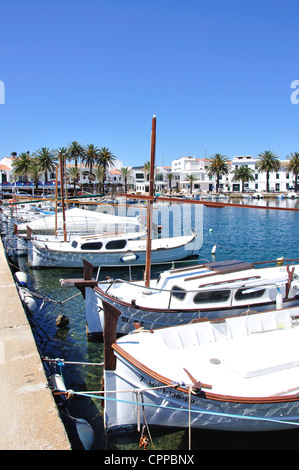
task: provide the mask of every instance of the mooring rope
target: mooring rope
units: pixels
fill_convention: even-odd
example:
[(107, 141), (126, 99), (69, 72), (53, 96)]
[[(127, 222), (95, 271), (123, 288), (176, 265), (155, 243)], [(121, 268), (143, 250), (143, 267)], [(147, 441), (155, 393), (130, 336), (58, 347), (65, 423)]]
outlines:
[[(194, 409), (190, 411), (193, 413), (209, 415), (230, 418), (237, 419), (241, 419), (253, 421), (263, 421), (276, 423), (281, 424), (285, 424), (295, 426), (299, 426), (299, 422), (295, 422), (277, 419), (269, 417), (248, 416), (231, 413), (224, 413), (213, 411), (209, 411), (204, 409), (200, 409), (194, 410)], [(91, 394), (87, 392), (77, 392), (70, 390), (67, 392), (76, 395), (99, 399), (104, 400), (117, 402), (125, 404), (140, 405), (140, 403), (135, 401), (122, 400), (110, 397), (99, 397), (95, 395)], [(189, 408), (179, 408), (172, 406), (165, 405), (163, 408), (164, 409), (175, 411), (189, 412)], [(143, 403), (144, 407), (145, 406), (156, 408), (160, 408), (161, 405), (150, 403)], [(111, 393), (110, 392), (103, 392), (105, 393)], [(94, 392), (97, 393), (103, 393), (101, 392)]]

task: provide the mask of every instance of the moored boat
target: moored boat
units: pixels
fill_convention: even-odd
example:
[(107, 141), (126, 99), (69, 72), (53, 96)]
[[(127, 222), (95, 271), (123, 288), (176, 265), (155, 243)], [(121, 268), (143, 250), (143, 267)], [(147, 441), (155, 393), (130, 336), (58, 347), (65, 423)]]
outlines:
[[(103, 236), (83, 236), (73, 237), (72, 241), (68, 242), (60, 241), (49, 241), (35, 240), (31, 239), (28, 243), (28, 263), (33, 268), (41, 267), (64, 268), (78, 268), (82, 267), (83, 259), (91, 263), (96, 267), (103, 266), (124, 266), (125, 262), (135, 265), (144, 265), (146, 261), (146, 250), (147, 240), (141, 237), (140, 233), (134, 232), (121, 235)], [(193, 235), (168, 238), (156, 239), (152, 240), (152, 262), (164, 262), (179, 259), (183, 259), (193, 254), (196, 235), (192, 234)]]
[(200, 321), (189, 324), (153, 330), (141, 330), (116, 340), (116, 326), (120, 311), (104, 301), (103, 305), (105, 313), (104, 418), (105, 429), (108, 434), (123, 432), (141, 425), (228, 431), (268, 431), (290, 429), (299, 425), (299, 390), (298, 373), (299, 359), (298, 344), (299, 338), (298, 307), (228, 318), (218, 321)]
[[(191, 267), (175, 268), (163, 271), (156, 280), (152, 278), (148, 287), (144, 281), (129, 281), (122, 279), (109, 280), (98, 282), (91, 281), (89, 286), (88, 281), (84, 282), (84, 292), (87, 328), (90, 337), (102, 337), (104, 324), (103, 301), (110, 303), (118, 309), (121, 313), (117, 326), (117, 335), (126, 334), (133, 330), (135, 322), (148, 329), (187, 323), (197, 318), (207, 318), (211, 319), (239, 315), (250, 310), (260, 311), (291, 306), (299, 305), (299, 265), (294, 264), (294, 260), (286, 260), (286, 265), (279, 265), (261, 268), (259, 264), (247, 263), (237, 260), (229, 260), (217, 262), (197, 264)], [(82, 290), (82, 282), (78, 279), (64, 279), (60, 281), (62, 285), (76, 286)]]

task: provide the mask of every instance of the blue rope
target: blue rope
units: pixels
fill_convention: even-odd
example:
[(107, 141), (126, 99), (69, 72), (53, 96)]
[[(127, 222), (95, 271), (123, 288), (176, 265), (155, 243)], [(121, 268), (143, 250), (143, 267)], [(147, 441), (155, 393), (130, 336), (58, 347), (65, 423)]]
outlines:
[[(281, 420), (270, 418), (257, 417), (237, 415), (238, 414), (225, 413), (215, 412), (204, 410), (192, 410), (191, 408), (190, 412), (195, 413), (202, 414), (211, 415), (230, 418), (244, 419), (256, 421), (264, 421), (273, 422), (281, 424), (286, 424), (295, 426), (299, 426), (299, 422), (293, 422)], [(82, 392), (74, 392), (72, 389), (71, 393), (88, 397), (92, 398), (96, 398), (102, 400), (108, 400), (121, 403), (127, 404), (147, 406), (151, 407), (160, 408), (160, 405), (151, 404), (138, 402), (133, 401), (121, 400), (114, 398), (101, 396), (101, 397), (95, 395)], [(170, 406), (163, 406), (163, 408), (176, 411), (180, 411), (189, 412), (189, 409), (185, 408), (178, 408)]]

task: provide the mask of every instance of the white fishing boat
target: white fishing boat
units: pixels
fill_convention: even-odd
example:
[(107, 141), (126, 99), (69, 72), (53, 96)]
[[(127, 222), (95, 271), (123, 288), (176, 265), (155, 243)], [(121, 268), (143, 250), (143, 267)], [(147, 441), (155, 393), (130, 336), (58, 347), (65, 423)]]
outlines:
[[(147, 238), (141, 238), (142, 233), (133, 232), (116, 235), (104, 235), (74, 236), (70, 242), (58, 241), (45, 241), (32, 239), (28, 240), (28, 263), (33, 268), (43, 267), (62, 268), (78, 268), (82, 267), (83, 259), (91, 263), (96, 267), (103, 266), (123, 266), (127, 263), (134, 265), (145, 265), (146, 261), (146, 254)], [(152, 262), (156, 263), (170, 261), (185, 258), (193, 254), (196, 235), (156, 239), (152, 239)]]
[(104, 409), (104, 423), (107, 434), (123, 432), (143, 425), (164, 427), (230, 431), (267, 431), (291, 429), (299, 426), (299, 321), (299, 307), (224, 319), (220, 321), (200, 321), (190, 324), (154, 330), (142, 330), (115, 340), (115, 329), (120, 312), (108, 303), (104, 303), (105, 321)]
[(43, 217), (34, 220), (29, 223), (14, 224), (14, 238), (13, 245), (15, 252), (19, 255), (27, 255), (27, 239), (34, 236), (41, 240), (45, 237), (48, 241), (57, 239), (63, 241), (64, 235), (63, 225), (65, 220), (67, 239), (70, 240), (70, 236), (74, 235), (115, 233), (124, 232), (139, 232), (143, 231), (141, 221), (136, 217), (128, 217), (75, 208), (72, 208), (65, 211), (65, 215), (61, 213)]
[(158, 328), (173, 325), (186, 323), (198, 318), (204, 318), (215, 319), (224, 316), (236, 316), (250, 310), (260, 311), (299, 305), (299, 265), (294, 264), (294, 260), (286, 260), (286, 265), (263, 267), (258, 263), (256, 265), (236, 260), (198, 264), (191, 267), (174, 268), (162, 271), (157, 279), (152, 279), (147, 287), (145, 281), (133, 281), (121, 279), (110, 279), (98, 282), (91, 280), (91, 276), (82, 283), (79, 279), (64, 279), (60, 281), (63, 286), (77, 286), (80, 290), (84, 284), (84, 291), (87, 329), (89, 336), (102, 337), (104, 324), (103, 301), (110, 303), (122, 312), (117, 327), (117, 335), (126, 334), (133, 330), (135, 322), (147, 329)]

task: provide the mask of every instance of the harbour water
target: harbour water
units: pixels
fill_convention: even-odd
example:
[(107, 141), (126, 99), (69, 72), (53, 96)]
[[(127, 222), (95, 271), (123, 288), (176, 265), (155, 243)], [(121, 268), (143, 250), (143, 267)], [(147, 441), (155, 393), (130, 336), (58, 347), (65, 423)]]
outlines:
[[(42, 357), (60, 358), (68, 362), (78, 362), (78, 365), (66, 363), (63, 367), (63, 373), (67, 388), (78, 392), (101, 390), (102, 367), (97, 365), (85, 365), (84, 363), (99, 363), (103, 361), (103, 344), (87, 341), (85, 325), (85, 305), (81, 294), (74, 288), (60, 287), (59, 278), (82, 277), (82, 270), (44, 269), (33, 270), (28, 267), (27, 258), (21, 256), (18, 260), (20, 268), (28, 274), (29, 281), (28, 288), (41, 297), (36, 298), (37, 308), (31, 320), (36, 341)], [(213, 208), (203, 207), (202, 216), (202, 246), (199, 252), (199, 259), (211, 261), (230, 259), (240, 259), (250, 262), (273, 260), (282, 257), (289, 259), (299, 258), (298, 240), (299, 224), (299, 212), (235, 207)], [(299, 449), (299, 428), (290, 431), (264, 434), (257, 433), (243, 434), (203, 431), (192, 431), (192, 450), (267, 449)], [(69, 410), (72, 416), (86, 419), (94, 429), (96, 441), (95, 448), (101, 450), (129, 449), (138, 451), (140, 435), (119, 438), (115, 441), (106, 440), (103, 428), (101, 403), (99, 399), (75, 395), (69, 402)], [(184, 430), (174, 431), (152, 435), (154, 450), (182, 451), (188, 450), (189, 442), (188, 428)], [(248, 203), (263, 206), (267, 204), (272, 206), (299, 209), (299, 200), (272, 200), (251, 201)], [(102, 270), (100, 279), (108, 275), (115, 278), (127, 275), (126, 271), (118, 269), (108, 271)], [(67, 315), (70, 324), (65, 328), (57, 328), (55, 320), (59, 314)], [(211, 254), (211, 248), (217, 246), (215, 254)], [(242, 200), (240, 206), (249, 202)], [(160, 268), (154, 267), (156, 273)]]

